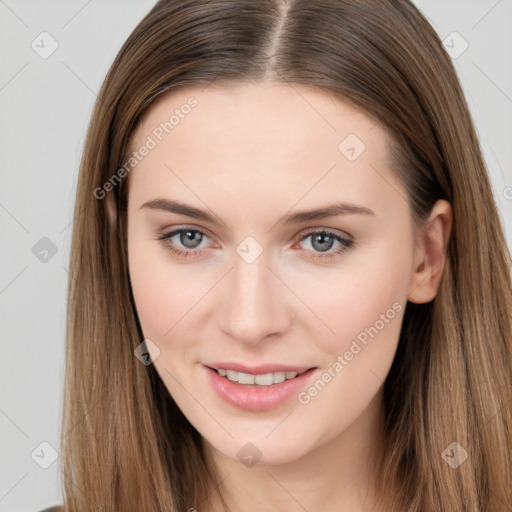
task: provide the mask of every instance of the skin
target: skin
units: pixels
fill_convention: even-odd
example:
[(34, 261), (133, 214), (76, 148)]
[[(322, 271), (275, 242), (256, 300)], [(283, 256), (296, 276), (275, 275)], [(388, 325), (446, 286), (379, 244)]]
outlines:
[[(231, 510), (289, 511), (312, 510), (355, 512), (369, 510), (376, 492), (371, 470), (383, 445), (378, 431), (382, 418), (382, 386), (394, 358), (406, 302), (428, 302), (435, 297), (443, 270), (452, 219), (450, 204), (438, 200), (426, 226), (414, 225), (404, 189), (388, 166), (388, 135), (376, 121), (339, 98), (317, 89), (271, 83), (232, 86), (214, 86), (171, 92), (154, 103), (134, 135), (131, 150), (141, 147), (150, 133), (193, 95), (199, 103), (129, 174), (128, 225), (129, 272), (137, 310), (145, 338), (152, 340), (160, 352), (153, 363), (178, 406), (203, 437), (205, 447), (218, 469), (223, 494)], [(366, 327), (373, 326), (394, 304), (403, 307), (308, 404), (301, 404), (296, 397), (269, 411), (248, 412), (223, 402), (209, 385), (202, 363), (229, 360), (253, 365), (274, 362), (318, 367), (313, 381), (327, 371)], [(283, 215), (346, 201), (372, 210), (373, 215), (350, 214), (287, 225), (278, 222)], [(214, 224), (175, 213), (141, 207), (147, 200), (172, 199), (212, 212), (222, 223)], [(179, 257), (169, 251), (169, 244), (190, 251), (177, 234), (166, 246), (157, 237), (174, 229), (188, 227), (205, 233), (198, 256)], [(314, 234), (325, 229), (353, 240), (353, 245), (337, 255), (338, 241), (327, 252), (335, 257), (321, 259), (323, 245), (313, 245)], [(350, 162), (337, 147), (350, 134), (355, 134), (367, 147), (358, 158)], [(236, 248), (248, 235), (255, 239), (264, 252), (250, 264), (236, 253)], [(262, 453), (258, 464), (247, 468), (236, 456), (239, 450), (250, 441)], [(201, 511), (201, 503), (189, 505)]]

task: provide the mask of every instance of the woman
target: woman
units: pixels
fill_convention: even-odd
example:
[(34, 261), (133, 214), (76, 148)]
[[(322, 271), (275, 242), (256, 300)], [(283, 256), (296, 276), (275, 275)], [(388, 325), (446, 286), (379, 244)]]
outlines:
[(409, 1), (158, 1), (126, 41), (104, 82), (90, 124), (78, 184), (70, 270), (65, 409), (62, 440), (65, 510), (175, 511), (324, 510), (493, 511), (512, 510), (510, 389), (512, 372), (510, 260), (473, 124), (452, 64), (433, 29)]

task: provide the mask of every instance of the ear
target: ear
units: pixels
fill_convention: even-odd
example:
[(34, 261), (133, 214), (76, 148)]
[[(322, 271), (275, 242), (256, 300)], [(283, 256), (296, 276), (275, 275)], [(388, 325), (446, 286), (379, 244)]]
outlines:
[(433, 207), (430, 215), (426, 223), (419, 227), (416, 237), (416, 247), (414, 253), (413, 269), (409, 287), (408, 300), (415, 303), (426, 303), (434, 299), (438, 290), (445, 265), (448, 244), (451, 232), (453, 215), (450, 203), (444, 200), (438, 200)]

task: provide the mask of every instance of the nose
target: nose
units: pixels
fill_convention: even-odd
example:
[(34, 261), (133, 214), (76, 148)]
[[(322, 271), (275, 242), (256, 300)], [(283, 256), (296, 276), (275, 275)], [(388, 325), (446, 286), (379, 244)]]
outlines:
[(265, 252), (252, 263), (248, 263), (236, 255), (233, 269), (225, 279), (220, 293), (219, 320), (221, 330), (236, 341), (246, 344), (254, 345), (268, 338), (282, 334), (289, 328), (293, 316), (286, 297), (286, 289), (275, 274), (275, 270), (268, 269), (269, 263)]

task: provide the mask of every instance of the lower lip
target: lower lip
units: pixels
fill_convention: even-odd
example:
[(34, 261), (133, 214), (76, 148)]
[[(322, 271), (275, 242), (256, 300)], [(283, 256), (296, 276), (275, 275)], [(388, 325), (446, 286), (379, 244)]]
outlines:
[(268, 410), (279, 406), (287, 401), (296, 394), (303, 388), (310, 377), (316, 368), (309, 369), (298, 377), (268, 386), (257, 387), (256, 385), (247, 385), (239, 384), (219, 375), (217, 371), (205, 366), (212, 386), (219, 396), (227, 403), (241, 409), (258, 412)]

